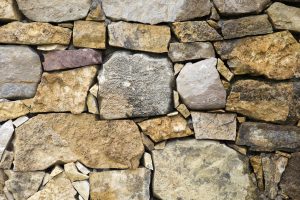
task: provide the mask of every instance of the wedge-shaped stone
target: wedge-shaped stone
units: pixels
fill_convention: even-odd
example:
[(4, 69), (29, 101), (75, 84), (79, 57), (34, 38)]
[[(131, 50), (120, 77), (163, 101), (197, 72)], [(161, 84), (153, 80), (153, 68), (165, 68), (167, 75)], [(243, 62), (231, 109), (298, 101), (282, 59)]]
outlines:
[(167, 1), (163, 0), (155, 0), (149, 1), (139, 0), (133, 1), (129, 0), (119, 1), (103, 0), (102, 2), (104, 11), (107, 17), (117, 20), (133, 21), (145, 23), (155, 24), (163, 22), (185, 21), (187, 20), (204, 16), (209, 15), (211, 7), (211, 4), (209, 0), (199, 0), (195, 1), (191, 0), (171, 0)]
[(274, 125), (265, 123), (245, 122), (241, 124), (236, 141), (236, 145), (245, 145), (250, 147), (250, 150), (257, 151), (271, 151), (280, 150), (291, 151), (291, 152), (295, 151), (299, 151), (300, 147), (300, 128), (295, 126)]
[(43, 170), (58, 162), (66, 163), (73, 162), (77, 160), (84, 164), (85, 166), (93, 168), (137, 168), (139, 165), (139, 161), (144, 151), (142, 140), (138, 128), (133, 121), (126, 120), (114, 121), (97, 121), (95, 115), (85, 114), (78, 115), (66, 114), (41, 114), (32, 118), (20, 127), (16, 128), (16, 140), (14, 144), (15, 152), (15, 160), (14, 162), (15, 170), (24, 171)]
[(21, 20), (21, 15), (18, 9), (17, 2), (16, 4), (15, 0), (0, 0), (0, 21), (10, 21)]
[(159, 53), (168, 52), (168, 45), (171, 38), (171, 32), (169, 27), (165, 26), (158, 26), (139, 24), (135, 23), (119, 22), (108, 25), (109, 37), (109, 44), (112, 46), (120, 47), (128, 49), (145, 51)]
[(9, 120), (0, 126), (0, 161), (2, 157), (2, 156), (6, 149), (8, 144), (10, 141), (14, 132), (14, 128), (13, 124), (11, 120)]
[(29, 108), (21, 101), (2, 101), (4, 102), (0, 102), (0, 122), (5, 121), (10, 119), (14, 119), (27, 114), (29, 113)]
[(227, 63), (233, 72), (238, 75), (248, 74), (256, 76), (262, 75), (270, 79), (281, 80), (288, 79), (296, 77), (300, 77), (300, 45), (290, 32), (285, 31), (283, 32), (279, 32), (262, 36), (250, 37), (234, 40), (230, 40), (214, 43), (217, 52), (223, 60), (227, 60)]
[(2, 26), (0, 26), (0, 43), (11, 44), (25, 44), (34, 45), (53, 44), (57, 44), (68, 45), (71, 39), (72, 31), (69, 29), (56, 26), (46, 23), (35, 22), (29, 23), (16, 22), (12, 22)]
[(106, 171), (97, 173), (90, 173), (91, 195), (91, 200), (106, 199), (123, 200), (127, 199), (138, 200), (146, 200), (150, 199), (150, 189), (151, 173), (149, 169), (143, 168), (139, 168), (134, 170), (110, 171)]
[(75, 189), (76, 189), (79, 194), (80, 195), (82, 196), (84, 200), (89, 200), (90, 185), (88, 181), (75, 181), (77, 182), (73, 182), (72, 184)]

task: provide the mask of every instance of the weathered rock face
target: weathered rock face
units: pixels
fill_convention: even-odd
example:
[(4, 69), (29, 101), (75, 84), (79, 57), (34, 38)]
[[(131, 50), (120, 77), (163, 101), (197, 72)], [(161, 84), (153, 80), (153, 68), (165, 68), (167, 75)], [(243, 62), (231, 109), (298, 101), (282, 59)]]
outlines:
[(217, 69), (216, 71), (217, 58), (211, 58), (192, 64), (190, 63), (186, 64), (179, 74), (177, 78), (177, 89), (184, 104), (191, 109), (198, 110), (206, 110), (224, 108), (226, 100), (226, 92), (222, 84)]
[(64, 69), (69, 69), (74, 68), (91, 65), (100, 64), (102, 61), (102, 57), (101, 52), (91, 49), (79, 49), (77, 50), (69, 50), (55, 51), (44, 54), (43, 53), (44, 57), (43, 67), (45, 71), (50, 71)]
[(173, 67), (169, 59), (152, 57), (144, 54), (131, 54), (127, 52), (115, 52), (109, 60), (104, 65), (98, 76), (99, 86), (98, 98), (100, 109), (100, 117), (106, 119), (112, 119), (134, 117), (143, 117), (167, 114), (172, 110), (172, 88), (174, 79), (173, 74)]
[(285, 4), (277, 2), (275, 2), (267, 9), (267, 13), (270, 17), (271, 21), (275, 28), (276, 29), (282, 30), (282, 29), (300, 32), (300, 23), (299, 25), (300, 17), (300, 8), (285, 5)]
[(172, 62), (177, 62), (191, 60), (199, 59), (203, 59), (213, 57), (215, 57), (215, 54), (214, 49), (211, 43), (207, 42), (195, 42), (193, 43), (170, 43), (169, 52), (168, 54)]
[(249, 74), (256, 76), (262, 75), (270, 79), (280, 80), (289, 79), (295, 77), (300, 77), (300, 45), (290, 33), (286, 31), (282, 32), (279, 32), (262, 36), (250, 37), (234, 40), (230, 40), (214, 43), (217, 52), (223, 60), (228, 60), (227, 63), (233, 72), (238, 75)]
[(217, 69), (220, 74), (228, 81), (231, 81), (234, 76), (234, 74), (229, 70), (221, 59), (218, 59), (217, 65)]
[(248, 161), (246, 157), (243, 157), (237, 152), (223, 144), (215, 142), (194, 140), (190, 139), (191, 140), (180, 140), (169, 142), (163, 150), (155, 150), (152, 152), (155, 169), (153, 183), (153, 189), (155, 197), (162, 199), (205, 199), (209, 200), (216, 199), (224, 200), (231, 199), (255, 199), (255, 187), (251, 180), (248, 170)]
[(87, 21), (105, 21), (106, 18), (103, 10), (101, 1), (97, 0), (92, 0), (92, 5), (91, 3), (90, 11), (87, 17), (86, 18)]
[(97, 173), (90, 173), (91, 195), (91, 200), (103, 199), (110, 200), (122, 200), (126, 199), (139, 200), (146, 200), (150, 199), (150, 195), (149, 186), (150, 188), (151, 173), (149, 169), (143, 168), (139, 168), (134, 170), (110, 171), (106, 171)]
[(167, 2), (163, 0), (147, 1), (140, 0), (134, 1), (127, 0), (123, 1), (119, 1), (103, 0), (102, 3), (104, 11), (107, 17), (117, 20), (133, 21), (145, 23), (155, 24), (163, 22), (185, 21), (187, 20), (205, 16), (210, 14), (211, 4), (209, 0), (200, 0), (196, 1), (190, 0), (171, 0)]
[(169, 27), (165, 26), (156, 26), (133, 23), (121, 22), (116, 22), (108, 25), (109, 37), (109, 45), (119, 47), (135, 50), (147, 51), (152, 52), (159, 53), (168, 52), (168, 45), (171, 38), (171, 32)]
[(221, 21), (220, 25), (221, 25), (222, 30), (222, 34), (224, 37), (224, 39), (228, 39), (235, 38), (252, 35), (260, 35), (274, 32), (271, 24), (268, 19), (268, 15), (258, 15), (256, 16), (251, 16), (228, 20)]
[(222, 36), (212, 27), (205, 21), (190, 21), (188, 22), (177, 22), (172, 24), (172, 29), (179, 40), (181, 42), (189, 42), (208, 41), (212, 41), (221, 40)]
[(0, 131), (0, 159), (1, 161), (2, 156), (5, 151), (7, 146), (10, 141), (14, 131), (14, 129), (12, 121), (10, 121), (12, 120), (8, 121), (2, 125), (1, 124)]
[(235, 82), (232, 86), (230, 94), (227, 99), (226, 110), (236, 112), (247, 116), (254, 119), (270, 122), (282, 123), (286, 121), (296, 122), (300, 117), (300, 101), (299, 103), (300, 84), (297, 82), (286, 82), (276, 83), (263, 81), (251, 80), (240, 80)]
[(272, 1), (268, 0), (213, 0), (213, 2), (221, 15), (237, 15), (251, 13), (259, 13)]
[(295, 126), (291, 126), (275, 125), (265, 123), (245, 122), (241, 124), (236, 141), (236, 144), (241, 145), (245, 145), (250, 147), (250, 150), (257, 151), (271, 151), (280, 150), (291, 151), (291, 152), (300, 150), (300, 128)]
[(175, 138), (188, 136), (193, 134), (187, 123), (187, 122), (184, 118), (179, 115), (175, 115), (177, 116), (169, 117), (164, 117), (156, 118), (144, 121), (138, 124), (142, 130), (144, 134), (149, 135), (153, 141), (158, 142), (172, 138)]
[(78, 160), (88, 167), (97, 168), (137, 168), (144, 149), (141, 137), (138, 128), (133, 121), (96, 121), (95, 115), (85, 114), (78, 115), (66, 114), (47, 114), (45, 115), (38, 115), (32, 118), (24, 124), (16, 129), (16, 140), (14, 145), (15, 149), (15, 160), (14, 162), (15, 170), (22, 171), (43, 170), (59, 161), (64, 163), (73, 162)]
[(59, 22), (75, 20), (83, 18), (86, 16), (90, 8), (91, 0), (83, 0), (79, 1), (75, 0), (56, 0), (52, 1), (42, 0), (34, 0), (29, 2), (25, 0), (17, 0), (19, 8), (26, 17), (33, 21), (46, 22)]
[(56, 26), (46, 23), (35, 22), (29, 23), (15, 22), (11, 22), (11, 23), (4, 25), (0, 27), (0, 43), (11, 44), (27, 44), (32, 45), (53, 44), (57, 44), (68, 45), (71, 39), (72, 31), (69, 29)]
[(7, 170), (11, 168), (13, 161), (13, 156), (14, 156), (12, 151), (7, 151), (5, 150), (2, 156), (2, 158), (0, 162), (0, 169), (7, 169)]
[(14, 119), (27, 114), (29, 113), (29, 108), (21, 101), (3, 101), (5, 102), (0, 102), (0, 122), (5, 121), (10, 119)]
[(26, 46), (0, 45), (0, 98), (10, 99), (25, 98), (30, 98), (34, 96), (36, 91), (37, 85), (39, 83), (42, 71), (41, 66), (40, 59), (37, 53), (36, 54), (33, 50)]
[(13, 0), (1, 0), (0, 3), (0, 21), (8, 21), (21, 20), (21, 15), (18, 9), (16, 2)]
[(264, 189), (264, 179), (263, 175), (264, 177), (263, 171), (262, 160), (261, 156), (257, 155), (255, 156), (251, 156), (250, 159), (249, 159), (254, 172), (256, 177), (257, 185), (260, 191), (263, 191)]

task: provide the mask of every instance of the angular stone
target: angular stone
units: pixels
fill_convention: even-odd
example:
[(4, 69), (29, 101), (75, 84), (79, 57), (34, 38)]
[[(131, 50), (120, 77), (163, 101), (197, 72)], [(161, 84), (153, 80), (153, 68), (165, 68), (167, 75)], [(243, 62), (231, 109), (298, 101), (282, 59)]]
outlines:
[(58, 162), (63, 163), (73, 162), (78, 160), (86, 166), (93, 168), (137, 168), (139, 165), (139, 161), (144, 151), (142, 140), (138, 128), (133, 121), (128, 120), (108, 121), (97, 121), (95, 115), (87, 114), (76, 115), (60, 113), (61, 114), (41, 114), (32, 118), (20, 127), (16, 129), (16, 140), (14, 144), (15, 152), (15, 157), (14, 164), (15, 170), (24, 171), (43, 170)]
[(109, 37), (109, 45), (111, 46), (120, 47), (128, 49), (145, 51), (159, 53), (168, 52), (168, 45), (171, 38), (171, 32), (169, 26), (157, 26), (140, 24), (134, 23), (121, 22), (112, 23), (108, 25)]
[(9, 44), (23, 44), (34, 45), (53, 44), (57, 44), (68, 45), (71, 39), (72, 31), (69, 29), (56, 26), (47, 23), (33, 22), (29, 23), (15, 22), (10, 23), (2, 26), (0, 26), (0, 43)]
[(221, 15), (239, 15), (244, 14), (255, 13), (257, 14), (263, 11), (266, 6), (272, 1), (268, 0), (213, 0), (213, 2), (217, 9)]
[(140, 127), (144, 134), (148, 135), (154, 142), (158, 142), (169, 139), (174, 138), (185, 137), (193, 134), (193, 133), (189, 127), (186, 120), (182, 117), (179, 115), (171, 117), (163, 117), (151, 119), (138, 123), (139, 127)]
[(260, 191), (263, 191), (264, 189), (264, 173), (262, 164), (262, 160), (261, 156), (251, 156), (250, 158), (250, 162), (256, 177), (258, 187)]
[(173, 92), (173, 96), (174, 108), (176, 108), (180, 105), (179, 94), (178, 92), (174, 90)]
[(236, 141), (236, 144), (249, 146), (251, 151), (269, 151), (282, 150), (290, 152), (299, 151), (300, 147), (300, 128), (295, 126), (276, 125), (264, 123), (249, 122), (245, 122), (241, 124)]
[(91, 200), (104, 199), (110, 199), (119, 200), (130, 199), (135, 200), (150, 199), (150, 195), (149, 186), (150, 188), (151, 173), (149, 169), (143, 168), (139, 168), (134, 170), (110, 171), (105, 171), (97, 173), (90, 173)]
[(216, 58), (210, 58), (193, 64), (188, 62), (181, 71), (178, 76), (176, 81), (177, 83), (177, 89), (184, 104), (189, 108), (195, 110), (209, 110), (223, 108), (225, 107), (226, 99), (226, 92), (221, 82), (220, 77), (216, 68), (217, 60)]
[(228, 60), (227, 63), (233, 72), (235, 74), (239, 75), (248, 74), (256, 76), (262, 75), (270, 79), (281, 80), (288, 79), (296, 77), (300, 77), (300, 56), (300, 45), (290, 32), (285, 31), (261, 36), (249, 37), (233, 40), (228, 40), (214, 43), (217, 53), (221, 56), (222, 60)]
[(29, 107), (31, 113), (42, 112), (67, 112), (69, 111), (75, 114), (81, 113), (86, 110), (86, 99), (89, 89), (94, 81), (97, 73), (97, 66), (91, 66), (87, 67), (81, 68), (66, 71), (49, 73), (44, 72), (42, 76), (41, 82), (38, 87), (37, 92), (34, 98), (23, 102)]
[(222, 60), (218, 58), (217, 67), (218, 72), (228, 81), (231, 81), (234, 76), (234, 74), (227, 68)]
[(184, 66), (183, 64), (176, 63), (174, 66), (174, 75), (180, 74), (179, 73)]
[(94, 114), (99, 114), (99, 110), (98, 105), (97, 98), (90, 93), (89, 93), (87, 97), (87, 104), (88, 112)]
[(51, 172), (49, 178), (48, 182), (52, 179), (57, 176), (63, 172), (64, 172), (64, 169), (58, 165), (56, 165)]
[(10, 21), (21, 20), (22, 17), (18, 9), (17, 2), (16, 4), (15, 0), (0, 0), (0, 21)]
[(236, 145), (232, 143), (227, 143), (226, 145), (238, 152), (243, 155), (247, 155), (247, 148), (245, 147)]
[(300, 90), (300, 84), (296, 82), (282, 82), (278, 83), (253, 80), (240, 80), (235, 82), (232, 86), (231, 92), (227, 99), (226, 110), (239, 113), (247, 116), (253, 119), (261, 120), (269, 122), (282, 123), (286, 121), (291, 122), (296, 122), (300, 117), (300, 100), (299, 96)]
[(90, 177), (79, 172), (78, 171), (76, 167), (75, 163), (68, 163), (64, 165), (64, 167), (65, 173), (68, 179), (72, 182), (77, 181), (81, 181), (85, 180), (89, 178)]
[(103, 0), (102, 3), (104, 11), (107, 17), (117, 20), (134, 21), (144, 23), (157, 24), (163, 22), (185, 21), (188, 20), (205, 16), (210, 14), (210, 9), (212, 6), (209, 0), (199, 0), (195, 1), (187, 0), (174, 0), (166, 1), (162, 0), (146, 1), (142, 0), (130, 1), (132, 0), (119, 1)]
[(18, 6), (24, 15), (29, 19), (33, 21), (46, 22), (56, 22), (71, 21), (84, 18), (87, 14), (90, 8), (91, 0), (83, 0), (79, 1), (75, 0), (61, 0), (57, 1), (37, 0), (31, 1), (29, 2), (25, 0), (17, 0)]
[(88, 21), (105, 21), (106, 17), (105, 18), (105, 14), (102, 8), (102, 4), (101, 1), (97, 0), (92, 0), (92, 5), (91, 3), (90, 11), (86, 19)]
[(72, 183), (73, 186), (77, 191), (81, 197), (83, 197), (84, 200), (89, 200), (89, 194), (90, 186), (88, 181), (77, 181)]
[(74, 23), (73, 36), (73, 45), (76, 47), (94, 48), (97, 49), (105, 49), (106, 45), (106, 27), (105, 23), (101, 22), (87, 21), (75, 21)]
[(2, 157), (2, 156), (6, 149), (8, 144), (10, 141), (14, 132), (14, 128), (13, 124), (11, 120), (8, 121), (1, 125), (0, 130), (0, 161)]
[(45, 71), (50, 71), (64, 69), (69, 69), (81, 67), (91, 65), (101, 64), (102, 62), (102, 57), (101, 52), (91, 49), (80, 49), (76, 50), (71, 50), (55, 51), (44, 54), (43, 53), (44, 58), (43, 67)]
[(30, 119), (26, 116), (21, 116), (23, 117), (20, 117), (13, 121), (14, 126), (17, 127), (18, 127)]
[(91, 87), (89, 91), (93, 96), (97, 98), (98, 94), (99, 87), (97, 83), (95, 84)]
[(276, 2), (275, 2), (267, 9), (267, 13), (269, 16), (272, 23), (275, 28), (275, 29), (284, 30), (289, 30), (297, 32), (300, 32), (300, 23), (299, 25), (300, 17), (300, 8), (296, 7), (288, 6), (282, 3)]
[(84, 166), (84, 165), (77, 161), (75, 164), (78, 170), (82, 173), (86, 175), (90, 173), (90, 170)]
[(151, 57), (145, 54), (131, 54), (128, 52), (123, 52), (117, 51), (112, 56), (104, 65), (98, 76), (99, 88), (98, 98), (100, 110), (100, 117), (106, 119), (112, 119), (136, 117), (145, 117), (168, 114), (172, 109), (172, 87), (174, 82), (173, 69), (172, 63), (166, 58)]
[(177, 22), (172, 24), (172, 29), (174, 33), (181, 43), (182, 42), (192, 42), (207, 41), (211, 41), (222, 40), (222, 36), (212, 27), (205, 21), (190, 21), (186, 22)]
[(154, 148), (154, 143), (149, 137), (142, 133), (141, 132), (142, 138), (142, 140), (145, 147), (148, 151), (152, 151)]
[(7, 151), (5, 150), (2, 156), (2, 158), (0, 164), (0, 169), (5, 169), (7, 170), (11, 168), (13, 162), (14, 156), (13, 152), (11, 151)]
[(193, 43), (170, 43), (169, 52), (168, 54), (172, 62), (177, 62), (191, 60), (199, 59), (203, 59), (212, 57), (216, 57), (215, 56), (214, 48), (210, 42), (195, 42)]
[(195, 112), (191, 112), (195, 134), (195, 138), (198, 139), (204, 139), (225, 140), (230, 140), (235, 141), (236, 135), (236, 114), (225, 114), (209, 113)]
[(268, 19), (268, 15), (264, 14), (264, 15), (251, 16), (228, 20), (221, 21), (222, 33), (225, 39), (237, 38), (252, 35), (260, 35), (274, 32), (271, 24)]
[(183, 104), (181, 104), (175, 109), (179, 111), (177, 112), (180, 112), (181, 115), (185, 118), (189, 117), (191, 114), (187, 107)]
[(3, 101), (5, 102), (0, 102), (0, 122), (5, 121), (10, 119), (14, 119), (27, 114), (29, 113), (29, 108), (21, 101)]
[(248, 158), (239, 154), (239, 153), (223, 144), (217, 142), (191, 139), (184, 140), (176, 140), (167, 143), (165, 149), (152, 151), (155, 170), (154, 172), (153, 187), (154, 196), (160, 199), (199, 199), (211, 200), (216, 199), (220, 200), (235, 199), (255, 199), (255, 187), (252, 181), (248, 167)]

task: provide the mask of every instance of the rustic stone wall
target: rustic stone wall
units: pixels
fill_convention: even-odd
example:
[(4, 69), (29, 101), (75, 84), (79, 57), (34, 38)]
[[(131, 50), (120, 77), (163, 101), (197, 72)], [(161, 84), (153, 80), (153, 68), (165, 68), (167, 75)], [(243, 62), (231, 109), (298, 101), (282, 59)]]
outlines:
[(300, 0), (84, 0), (0, 0), (0, 200), (159, 200), (281, 200), (285, 199), (300, 200)]

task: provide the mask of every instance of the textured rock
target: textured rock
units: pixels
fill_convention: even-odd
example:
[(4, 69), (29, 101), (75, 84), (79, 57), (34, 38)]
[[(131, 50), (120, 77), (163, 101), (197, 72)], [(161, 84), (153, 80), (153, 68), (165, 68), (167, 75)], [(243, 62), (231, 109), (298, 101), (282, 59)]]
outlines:
[(15, 159), (14, 164), (15, 170), (22, 171), (43, 170), (58, 162), (65, 163), (79, 161), (88, 167), (95, 168), (137, 168), (141, 157), (144, 151), (142, 140), (138, 128), (133, 121), (126, 120), (114, 121), (96, 121), (95, 115), (85, 114), (78, 115), (66, 114), (48, 114), (44, 115), (40, 114), (32, 118), (20, 127), (16, 129), (16, 140), (14, 145), (15, 149)]
[(112, 119), (134, 117), (143, 117), (167, 114), (172, 110), (172, 89), (174, 77), (173, 76), (173, 67), (171, 62), (166, 58), (151, 57), (144, 54), (131, 54), (128, 52), (115, 52), (109, 60), (104, 65), (98, 76), (99, 88), (98, 98), (100, 110), (100, 117), (106, 119)]
[(189, 117), (191, 114), (187, 107), (183, 104), (181, 104), (175, 109), (179, 111), (177, 112), (180, 112), (181, 115), (185, 118)]
[(286, 31), (260, 36), (250, 37), (234, 40), (229, 40), (215, 43), (214, 45), (218, 54), (220, 55), (223, 60), (228, 60), (227, 63), (233, 72), (238, 75), (249, 74), (256, 76), (262, 75), (270, 79), (281, 80), (296, 77), (300, 77), (300, 45), (290, 33)]
[(169, 26), (158, 26), (139, 24), (135, 23), (119, 22), (108, 25), (109, 37), (109, 45), (112, 46), (120, 47), (128, 49), (146, 51), (158, 53), (168, 52), (168, 45), (171, 38), (171, 32)]
[(13, 162), (14, 156), (12, 151), (7, 151), (5, 150), (2, 156), (2, 158), (0, 164), (0, 169), (7, 169), (7, 170), (11, 168)]
[(29, 113), (29, 108), (21, 101), (3, 101), (5, 102), (0, 102), (0, 122), (3, 121), (9, 120), (10, 119), (14, 119), (27, 114)]
[(21, 20), (21, 15), (18, 9), (17, 2), (16, 4), (15, 0), (0, 0), (0, 21), (10, 21)]
[(228, 81), (231, 81), (234, 76), (234, 74), (229, 70), (221, 59), (218, 59), (217, 65), (217, 69), (220, 74)]
[(98, 105), (97, 98), (90, 93), (89, 93), (87, 97), (86, 102), (89, 114), (90, 113), (95, 114), (99, 114), (99, 109)]
[(181, 43), (182, 42), (190, 42), (207, 41), (211, 41), (222, 40), (222, 36), (212, 27), (205, 21), (191, 21), (187, 22), (177, 22), (172, 24), (172, 29), (174, 33)]
[(236, 145), (245, 145), (250, 147), (250, 150), (257, 151), (273, 151), (277, 150), (294, 151), (299, 151), (300, 147), (300, 128), (295, 126), (291, 126), (275, 125), (265, 123), (245, 122), (241, 124), (236, 141)]
[(271, 24), (268, 19), (268, 15), (263, 15), (251, 16), (228, 20), (221, 21), (222, 33), (225, 39), (237, 38), (245, 36), (254, 35), (260, 35), (274, 32)]
[(80, 49), (76, 50), (71, 50), (55, 51), (44, 54), (43, 53), (44, 58), (43, 67), (45, 71), (50, 71), (64, 69), (68, 69), (81, 67), (90, 65), (101, 64), (102, 62), (102, 57), (101, 52), (91, 49)]
[(205, 16), (210, 14), (211, 3), (207, 0), (199, 0), (195, 1), (191, 0), (171, 0), (167, 2), (163, 0), (147, 1), (142, 0), (132, 1), (131, 0), (119, 1), (103, 0), (102, 2), (104, 13), (105, 11), (106, 16), (115, 20), (135, 21), (143, 23), (157, 24), (158, 23), (164, 22), (185, 21), (191, 19)]
[(56, 0), (52, 1), (42, 0), (33, 0), (29, 2), (26, 0), (17, 0), (19, 8), (26, 17), (33, 21), (48, 22), (57, 22), (70, 21), (80, 19), (86, 17), (90, 7), (91, 0), (83, 0), (79, 1), (75, 0)]
[(191, 60), (209, 58), (211, 57), (215, 57), (215, 54), (214, 49), (211, 43), (207, 42), (195, 42), (193, 43), (170, 43), (169, 52), (168, 54), (170, 58), (173, 62), (177, 62)]
[(262, 12), (265, 7), (272, 1), (269, 0), (213, 0), (213, 2), (217, 9), (221, 15), (238, 15), (252, 13), (258, 13)]
[(88, 181), (76, 181), (78, 182), (73, 182), (72, 184), (73, 186), (81, 196), (81, 198), (82, 196), (84, 200), (89, 200), (89, 194), (90, 186)]
[(72, 32), (70, 29), (54, 26), (50, 24), (46, 23), (34, 22), (30, 23), (14, 22), (9, 23), (0, 27), (0, 43), (11, 44), (25, 44), (34, 45), (53, 44), (57, 44), (68, 45), (70, 41)]
[(1, 161), (2, 156), (5, 151), (8, 144), (9, 143), (14, 132), (14, 128), (13, 124), (11, 120), (8, 121), (1, 125), (0, 130), (0, 159)]
[(79, 172), (78, 171), (76, 167), (75, 163), (68, 163), (64, 165), (65, 175), (66, 173), (67, 178), (72, 182), (77, 181), (81, 181), (86, 180), (90, 177)]
[(97, 49), (105, 49), (106, 44), (106, 28), (105, 23), (101, 22), (87, 21), (75, 21), (74, 23), (73, 36), (73, 45), (76, 47), (94, 48)]
[(106, 17), (105, 18), (105, 14), (102, 8), (102, 4), (101, 1), (97, 0), (92, 0), (92, 5), (91, 3), (90, 11), (86, 19), (88, 21), (105, 21)]
[(36, 53), (30, 48), (26, 46), (4, 45), (0, 45), (0, 98), (10, 99), (25, 98), (30, 98), (34, 96), (36, 91), (37, 86), (40, 80), (41, 74), (42, 72), (40, 59), (37, 53)]
[(227, 114), (207, 113), (195, 112), (191, 112), (195, 134), (196, 139), (204, 139), (225, 140), (232, 140), (234, 141), (236, 137), (236, 115), (234, 114)]
[(110, 200), (110, 199), (119, 200), (129, 199), (134, 200), (143, 200), (150, 199), (150, 191), (149, 191), (151, 176), (150, 170), (143, 168), (139, 168), (134, 170), (110, 171), (106, 171), (98, 173), (90, 173), (91, 195), (91, 200), (103, 199)]
[(233, 84), (230, 94), (227, 99), (226, 110), (236, 112), (247, 116), (254, 119), (270, 122), (282, 123), (287, 120), (292, 122), (296, 122), (300, 117), (300, 101), (299, 97), (300, 89), (300, 84), (296, 82), (284, 82), (278, 83), (268, 82), (253, 80), (239, 80)]
[(179, 74), (177, 78), (177, 89), (180, 95), (181, 99), (188, 108), (196, 110), (206, 110), (224, 108), (226, 100), (226, 92), (222, 84), (217, 69), (216, 71), (217, 58), (210, 58), (193, 64), (191, 63), (186, 64)]
[(86, 98), (88, 91), (92, 84), (97, 73), (97, 66), (91, 66), (87, 67), (81, 68), (61, 72), (47, 73), (43, 73), (42, 77), (41, 82), (38, 87), (37, 92), (34, 98), (23, 102), (30, 108), (30, 112), (34, 113), (39, 112), (65, 112), (70, 111), (76, 114), (81, 113), (86, 110)]
[(145, 134), (149, 136), (154, 142), (158, 142), (169, 139), (174, 138), (176, 138), (188, 136), (193, 134), (193, 133), (189, 127), (186, 120), (182, 117), (179, 115), (171, 117), (163, 117), (151, 119), (142, 122), (138, 124), (143, 132)]
[(271, 21), (275, 28), (276, 29), (283, 30), (281, 29), (294, 31), (296, 32), (300, 32), (300, 23), (299, 25), (300, 17), (300, 8), (285, 5), (285, 4), (277, 2), (275, 2), (267, 9), (267, 13), (269, 16)]
[(255, 174), (257, 182), (257, 185), (260, 191), (263, 191), (264, 189), (264, 176), (263, 171), (262, 160), (261, 156), (251, 156), (249, 160), (250, 160), (251, 165)]
[(79, 162), (76, 162), (75, 164), (78, 170), (82, 173), (86, 175), (90, 173), (90, 170), (84, 166), (84, 165)]
[(248, 170), (248, 161), (246, 157), (240, 155), (239, 153), (223, 144), (210, 141), (202, 141), (191, 139), (186, 140), (178, 140), (167, 143), (165, 149), (161, 150), (156, 150), (152, 152), (155, 169), (153, 183), (153, 188), (154, 196), (160, 199), (193, 199), (197, 200), (204, 199), (209, 200), (216, 199), (220, 200), (235, 199), (255, 199), (255, 187), (251, 180)]

